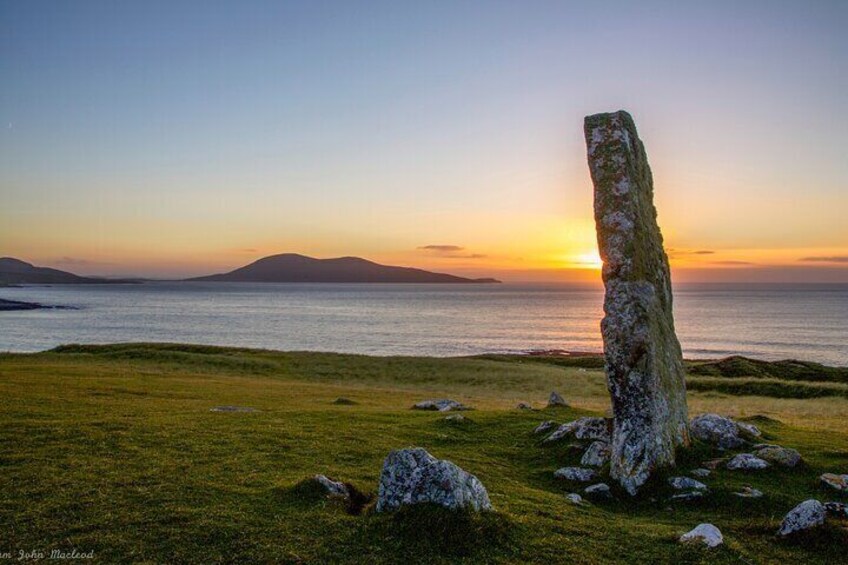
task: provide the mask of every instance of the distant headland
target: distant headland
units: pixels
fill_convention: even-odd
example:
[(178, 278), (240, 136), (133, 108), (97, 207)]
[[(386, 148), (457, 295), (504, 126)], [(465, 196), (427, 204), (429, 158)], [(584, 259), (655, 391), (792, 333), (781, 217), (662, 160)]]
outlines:
[(286, 282), (309, 283), (499, 283), (500, 281), (493, 278), (472, 279), (443, 273), (437, 273), (415, 268), (383, 265), (357, 257), (345, 257), (326, 259), (318, 259), (294, 253), (285, 253), (262, 258), (250, 264), (226, 273), (186, 279), (192, 281), (219, 282)]
[(133, 283), (139, 281), (127, 279), (111, 279), (95, 277), (86, 277), (53, 268), (39, 267), (21, 260), (9, 257), (1, 257), (0, 262), (0, 286), (5, 286), (21, 284), (110, 284)]

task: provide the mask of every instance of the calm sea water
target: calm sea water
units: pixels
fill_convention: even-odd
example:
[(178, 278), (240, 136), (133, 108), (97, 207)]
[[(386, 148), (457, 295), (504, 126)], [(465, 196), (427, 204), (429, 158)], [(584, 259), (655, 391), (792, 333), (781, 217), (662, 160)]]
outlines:
[[(0, 298), (72, 306), (76, 310), (44, 310), (0, 313), (0, 351), (37, 351), (68, 343), (106, 343), (132, 341), (164, 341), (269, 348), (283, 350), (314, 350), (386, 355), (402, 354), (443, 356), (550, 349), (601, 351), (599, 321), (602, 315), (602, 291), (565, 285), (420, 285), (162, 283), (130, 285), (26, 287), (0, 289)], [(675, 288), (675, 314), (678, 333), (686, 357), (714, 357), (738, 354), (764, 359), (795, 358), (848, 366), (848, 285), (686, 285)]]

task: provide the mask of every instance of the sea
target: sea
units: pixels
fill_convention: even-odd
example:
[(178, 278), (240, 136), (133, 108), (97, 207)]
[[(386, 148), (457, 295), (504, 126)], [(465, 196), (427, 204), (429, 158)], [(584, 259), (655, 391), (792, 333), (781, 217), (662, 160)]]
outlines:
[[(603, 348), (598, 324), (603, 314), (603, 289), (567, 284), (316, 284), (149, 282), (141, 284), (32, 286), (0, 288), (0, 298), (32, 302), (66, 308), (0, 312), (0, 351), (35, 352), (70, 343), (173, 342), (235, 346), (293, 351), (326, 351), (378, 355), (460, 356), (487, 353), (516, 353), (550, 350), (598, 352)], [(674, 288), (675, 325), (686, 358), (713, 358), (739, 354), (768, 361), (791, 358), (848, 367), (848, 285), (806, 284), (681, 284)]]

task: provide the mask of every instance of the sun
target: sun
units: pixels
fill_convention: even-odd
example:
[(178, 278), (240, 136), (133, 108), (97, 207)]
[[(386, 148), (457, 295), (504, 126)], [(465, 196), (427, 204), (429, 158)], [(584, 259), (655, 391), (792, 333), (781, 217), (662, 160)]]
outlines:
[(604, 264), (597, 250), (592, 252), (584, 253), (575, 256), (574, 261), (575, 265), (579, 268), (592, 269), (601, 269)]

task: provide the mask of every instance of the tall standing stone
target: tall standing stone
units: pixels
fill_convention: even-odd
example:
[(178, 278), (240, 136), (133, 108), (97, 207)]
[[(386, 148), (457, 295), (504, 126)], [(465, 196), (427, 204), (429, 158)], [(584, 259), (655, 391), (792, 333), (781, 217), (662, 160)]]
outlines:
[(631, 494), (636, 494), (655, 468), (674, 465), (676, 446), (689, 444), (686, 396), (681, 349), (674, 329), (669, 265), (656, 219), (651, 173), (644, 148), (631, 117), (626, 111), (587, 116), (584, 125), (589, 167), (594, 185), (594, 210), (600, 254), (604, 262), (602, 274), (605, 286), (604, 318), (601, 323), (607, 380), (614, 414), (611, 461), (611, 475)]

